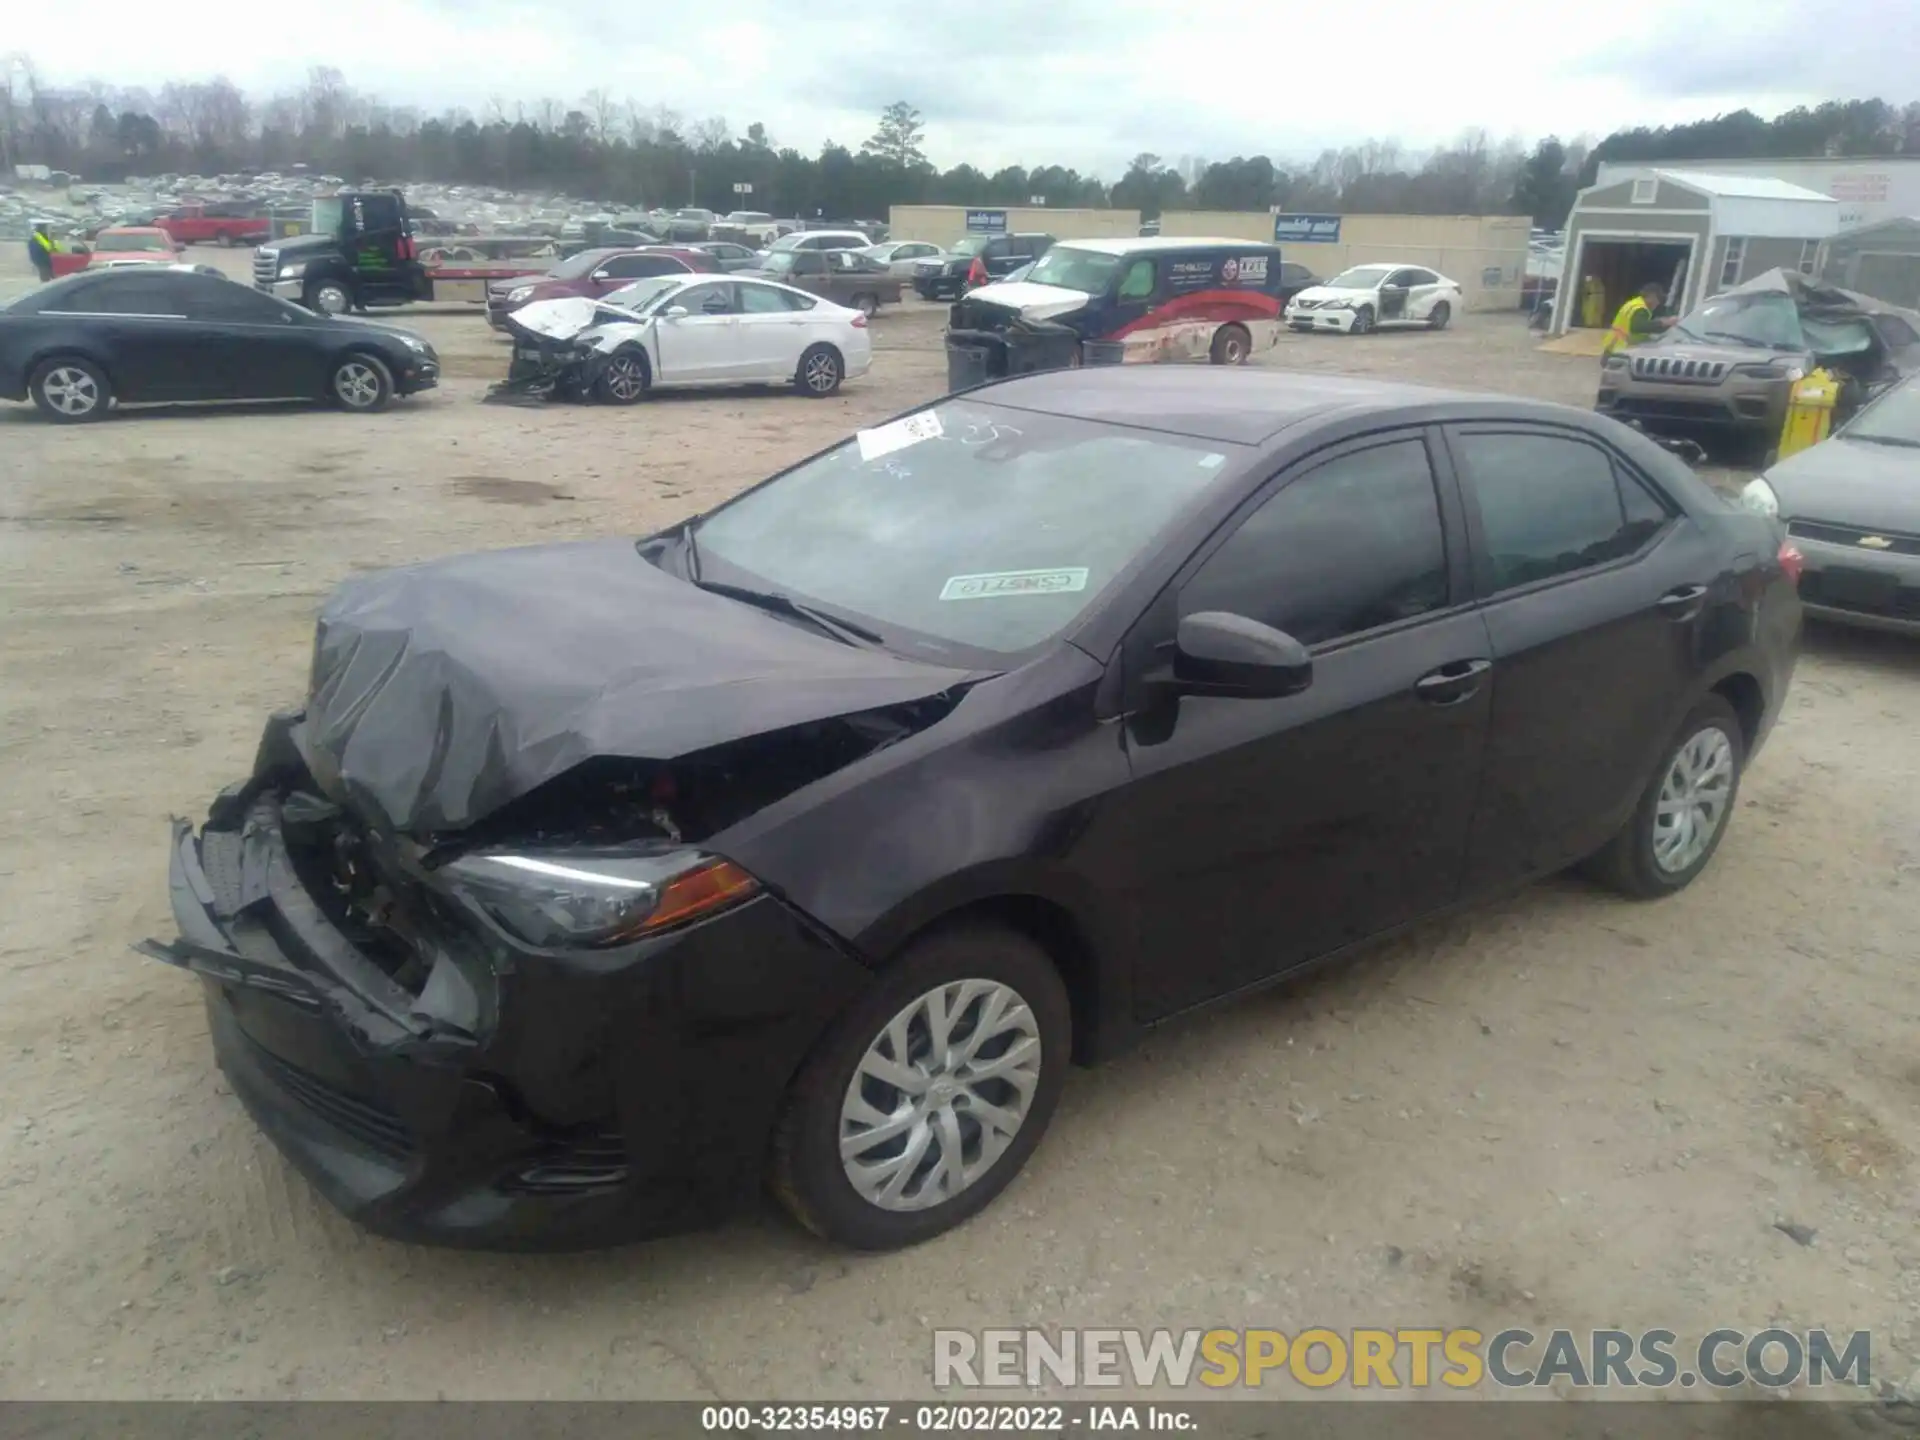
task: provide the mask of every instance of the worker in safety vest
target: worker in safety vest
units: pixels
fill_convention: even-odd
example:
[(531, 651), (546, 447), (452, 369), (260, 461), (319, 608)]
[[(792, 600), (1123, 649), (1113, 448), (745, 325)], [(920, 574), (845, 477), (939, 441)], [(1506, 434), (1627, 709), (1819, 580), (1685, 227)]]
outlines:
[(35, 223), (27, 242), (30, 260), (42, 284), (53, 279), (53, 256), (60, 249), (52, 237), (48, 223), (43, 221)]
[(1657, 314), (1664, 304), (1665, 288), (1657, 282), (1649, 282), (1617, 312), (1603, 347), (1602, 355), (1609, 355), (1627, 347), (1651, 339), (1674, 324), (1676, 318)]

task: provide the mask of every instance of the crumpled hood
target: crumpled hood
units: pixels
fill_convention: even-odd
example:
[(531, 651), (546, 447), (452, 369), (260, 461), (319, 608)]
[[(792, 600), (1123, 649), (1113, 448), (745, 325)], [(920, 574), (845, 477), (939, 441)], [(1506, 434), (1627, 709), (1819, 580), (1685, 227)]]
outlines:
[(1026, 319), (1035, 320), (1052, 319), (1084, 308), (1093, 297), (1083, 291), (1027, 281), (986, 284), (971, 291), (966, 298), (1010, 308)]
[(318, 785), (378, 827), (423, 836), (459, 830), (585, 761), (600, 756), (665, 761), (764, 732), (926, 698), (978, 676), (844, 644), (676, 579), (641, 558), (631, 540), (614, 539), (479, 553), (351, 577), (332, 594), (319, 615), (306, 717), (297, 741)]

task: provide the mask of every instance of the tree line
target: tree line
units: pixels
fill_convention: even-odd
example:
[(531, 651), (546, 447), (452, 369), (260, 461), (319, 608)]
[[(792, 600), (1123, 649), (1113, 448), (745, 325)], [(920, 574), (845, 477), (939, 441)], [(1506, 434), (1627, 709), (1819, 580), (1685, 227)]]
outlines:
[(758, 121), (737, 132), (723, 116), (692, 120), (674, 109), (593, 89), (574, 102), (493, 100), (480, 115), (458, 110), (436, 115), (360, 92), (337, 69), (315, 67), (299, 90), (255, 102), (226, 79), (168, 84), (156, 92), (96, 84), (64, 88), (40, 84), (29, 58), (0, 56), (0, 169), (35, 162), (101, 182), (161, 174), (226, 174), (307, 164), (319, 173), (386, 182), (440, 182), (565, 195), (618, 208), (695, 205), (720, 211), (745, 208), (804, 217), (882, 218), (892, 204), (1103, 206), (1138, 209), (1149, 219), (1173, 208), (1345, 213), (1522, 214), (1557, 228), (1602, 160), (1674, 162), (1713, 158), (1920, 154), (1920, 105), (1860, 99), (1798, 108), (1767, 119), (1744, 110), (1688, 124), (1620, 130), (1601, 139), (1492, 140), (1480, 129), (1424, 153), (1376, 140), (1292, 161), (1258, 155), (1211, 162), (1141, 153), (1113, 182), (1060, 165), (936, 168), (924, 157), (924, 122), (906, 101), (887, 107), (872, 136), (855, 149), (829, 140), (813, 155), (779, 144)]

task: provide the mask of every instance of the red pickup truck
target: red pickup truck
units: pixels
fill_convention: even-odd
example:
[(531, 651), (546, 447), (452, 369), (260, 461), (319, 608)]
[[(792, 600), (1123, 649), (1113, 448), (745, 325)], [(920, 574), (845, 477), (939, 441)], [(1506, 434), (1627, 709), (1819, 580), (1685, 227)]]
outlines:
[(216, 243), (224, 247), (262, 243), (270, 237), (270, 223), (265, 215), (248, 211), (245, 207), (216, 204), (195, 204), (183, 206), (154, 222), (180, 244)]

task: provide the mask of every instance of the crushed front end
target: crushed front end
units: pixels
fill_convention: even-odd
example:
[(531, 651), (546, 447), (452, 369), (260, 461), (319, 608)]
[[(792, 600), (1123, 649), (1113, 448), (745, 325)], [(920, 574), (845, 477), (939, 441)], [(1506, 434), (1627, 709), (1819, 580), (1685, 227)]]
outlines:
[[(611, 848), (597, 835), (538, 834), (539, 861), (501, 842), (498, 828), (457, 844), (384, 832), (319, 787), (306, 760), (303, 716), (289, 713), (270, 722), (251, 778), (220, 795), (200, 832), (176, 822), (169, 883), (178, 939), (143, 944), (143, 953), (201, 976), (217, 1061), (260, 1127), (336, 1206), (371, 1229), (395, 1238), (484, 1248), (549, 1249), (604, 1245), (711, 1224), (755, 1193), (785, 1084), (830, 1018), (866, 980), (869, 972), (842, 947), (736, 867), (685, 845), (659, 795), (641, 794), (648, 823)], [(610, 896), (551, 874), (628, 886)], [(629, 899), (652, 885), (649, 907)]]

